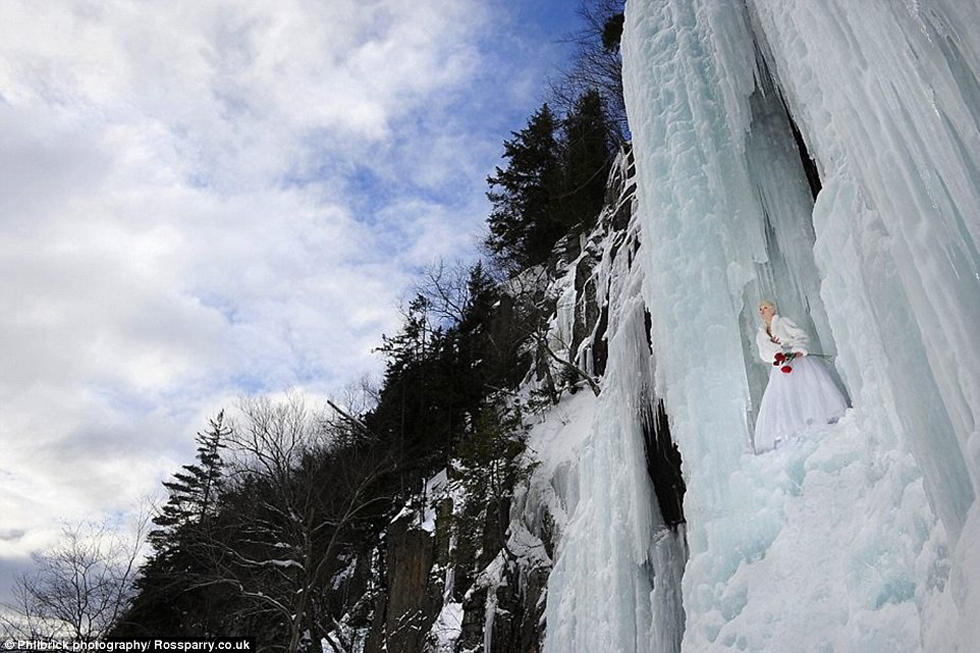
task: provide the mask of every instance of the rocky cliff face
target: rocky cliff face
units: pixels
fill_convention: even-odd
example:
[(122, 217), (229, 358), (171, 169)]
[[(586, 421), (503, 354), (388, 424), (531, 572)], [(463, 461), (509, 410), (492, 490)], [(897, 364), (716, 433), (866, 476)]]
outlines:
[[(559, 360), (549, 360), (545, 370), (540, 362), (529, 371), (513, 400), (538, 407), (524, 412), (527, 448), (516, 463), (522, 470), (497, 504), (484, 506), (477, 524), (466, 513), (473, 508), (465, 489), (465, 469), (448, 469), (429, 481), (417, 505), (407, 508), (389, 524), (382, 540), (351, 567), (355, 570), (334, 580), (334, 589), (347, 595), (348, 613), (331, 636), (339, 651), (344, 641), (363, 653), (538, 652), (543, 648), (548, 583), (561, 533), (578, 498), (572, 471), (576, 442), (587, 428), (596, 399), (587, 384)], [(552, 312), (546, 338), (556, 356), (598, 380), (607, 368), (610, 315), (610, 299), (617, 296), (615, 269), (629, 269), (639, 246), (639, 233), (631, 221), (634, 189), (632, 155), (628, 151), (621, 153), (610, 175), (605, 207), (591, 233), (567, 237), (558, 243), (551, 261), (544, 268), (527, 272)], [(560, 402), (541, 406), (530, 400), (548, 383), (555, 382)], [(650, 419), (651, 450), (656, 458), (656, 420)], [(639, 413), (654, 415), (652, 404)], [(331, 642), (326, 640), (324, 650), (331, 650)]]

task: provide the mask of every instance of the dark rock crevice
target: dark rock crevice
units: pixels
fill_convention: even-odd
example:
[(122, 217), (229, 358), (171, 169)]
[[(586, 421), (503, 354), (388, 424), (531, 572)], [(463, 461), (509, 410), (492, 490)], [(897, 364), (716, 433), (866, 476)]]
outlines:
[(818, 169), (816, 163), (812, 157), (807, 147), (800, 130), (793, 118), (784, 100), (783, 105), (786, 110), (786, 116), (796, 144), (802, 166), (814, 200), (816, 199), (822, 187)]
[(683, 499), (686, 488), (681, 471), (682, 456), (671, 437), (668, 417), (662, 399), (654, 405), (645, 401), (641, 417), (643, 429), (648, 474), (651, 480), (663, 520), (667, 526), (674, 527), (685, 522), (683, 507)]

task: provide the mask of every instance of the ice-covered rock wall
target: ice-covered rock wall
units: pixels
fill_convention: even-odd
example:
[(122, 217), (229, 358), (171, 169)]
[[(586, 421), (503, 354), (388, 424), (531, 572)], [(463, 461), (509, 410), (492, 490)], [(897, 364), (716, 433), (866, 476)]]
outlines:
[[(562, 508), (552, 512), (560, 515), (556, 561), (548, 582), (544, 653), (566, 653), (570, 651), (634, 651), (652, 641), (680, 643), (683, 622), (679, 604), (679, 579), (685, 556), (682, 528), (672, 528), (663, 516), (648, 471), (648, 437), (651, 411), (653, 367), (641, 288), (644, 275), (638, 262), (639, 226), (634, 215), (625, 231), (611, 231), (600, 247), (604, 251), (594, 272), (599, 302), (608, 314), (604, 336), (609, 353), (601, 393), (588, 414), (576, 413), (568, 430), (579, 433), (576, 437), (560, 436), (560, 442), (576, 441), (574, 447), (562, 449), (563, 462), (552, 469), (546, 464), (537, 472), (555, 487)], [(626, 197), (633, 202), (632, 180)]]
[[(617, 271), (630, 292), (622, 292), (617, 317), (610, 313), (609, 366), (593, 425), (576, 467), (578, 501), (559, 544), (548, 596), (546, 651), (672, 651), (678, 646), (664, 631), (684, 627), (682, 651), (968, 651), (980, 637), (971, 614), (980, 607), (979, 509), (980, 440), (976, 419), (980, 403), (980, 132), (980, 10), (975, 2), (874, 0), (629, 0), (623, 44), (625, 89), (636, 160), (641, 271)], [(854, 406), (842, 420), (772, 452), (754, 454), (751, 432), (768, 370), (753, 351), (756, 303), (765, 296), (807, 328), (838, 371)], [(635, 387), (648, 381), (653, 395), (664, 400), (672, 433), (683, 454), (690, 556), (681, 583), (686, 625), (662, 595), (681, 549), (656, 556), (657, 511), (649, 482), (636, 468)], [(636, 303), (650, 306), (655, 363), (638, 347)]]

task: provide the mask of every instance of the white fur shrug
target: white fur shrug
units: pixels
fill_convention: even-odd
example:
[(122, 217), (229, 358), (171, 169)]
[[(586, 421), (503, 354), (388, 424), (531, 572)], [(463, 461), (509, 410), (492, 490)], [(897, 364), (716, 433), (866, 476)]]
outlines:
[[(807, 354), (809, 343), (808, 334), (789, 319), (775, 314), (772, 318), (770, 328), (772, 335), (772, 340), (764, 325), (760, 326), (757, 333), (756, 341), (761, 359), (767, 363), (772, 363), (777, 352), (784, 351), (792, 351)], [(772, 342), (773, 338), (779, 342)]]

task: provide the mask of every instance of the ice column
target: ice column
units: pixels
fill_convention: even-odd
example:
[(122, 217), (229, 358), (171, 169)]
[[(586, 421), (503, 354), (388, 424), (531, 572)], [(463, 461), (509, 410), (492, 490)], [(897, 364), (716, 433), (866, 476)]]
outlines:
[[(951, 595), (967, 615), (973, 561), (961, 542), (950, 576), (945, 546), (965, 528), (980, 534), (975, 501), (980, 454), (975, 413), (980, 405), (980, 280), (977, 241), (980, 234), (980, 94), (977, 83), (980, 12), (976, 3), (770, 0), (630, 0), (623, 41), (624, 81), (638, 176), (638, 208), (643, 231), (644, 294), (651, 311), (657, 363), (656, 393), (664, 397), (684, 462), (690, 558), (683, 580), (689, 650), (921, 650), (939, 650), (928, 626), (949, 617)], [(823, 349), (831, 349), (855, 405), (844, 421), (782, 451), (756, 457), (749, 452), (753, 415), (762, 384), (751, 346), (750, 302), (767, 293), (808, 317)], [(822, 187), (811, 213), (801, 166), (794, 160), (784, 101), (819, 169)], [(948, 578), (962, 586), (949, 594)]]
[(576, 462), (567, 473), (575, 476), (578, 499), (559, 540), (554, 569), (550, 575), (547, 601), (545, 653), (589, 651), (625, 653), (673, 653), (678, 650), (684, 624), (679, 604), (678, 581), (685, 557), (683, 536), (664, 525), (646, 468), (642, 418), (650, 400), (652, 360), (648, 346), (641, 289), (642, 271), (629, 254), (637, 227), (632, 223), (627, 243), (617, 242), (618, 255), (603, 258), (611, 267), (596, 271), (599, 279), (608, 283), (608, 362), (595, 416)]

